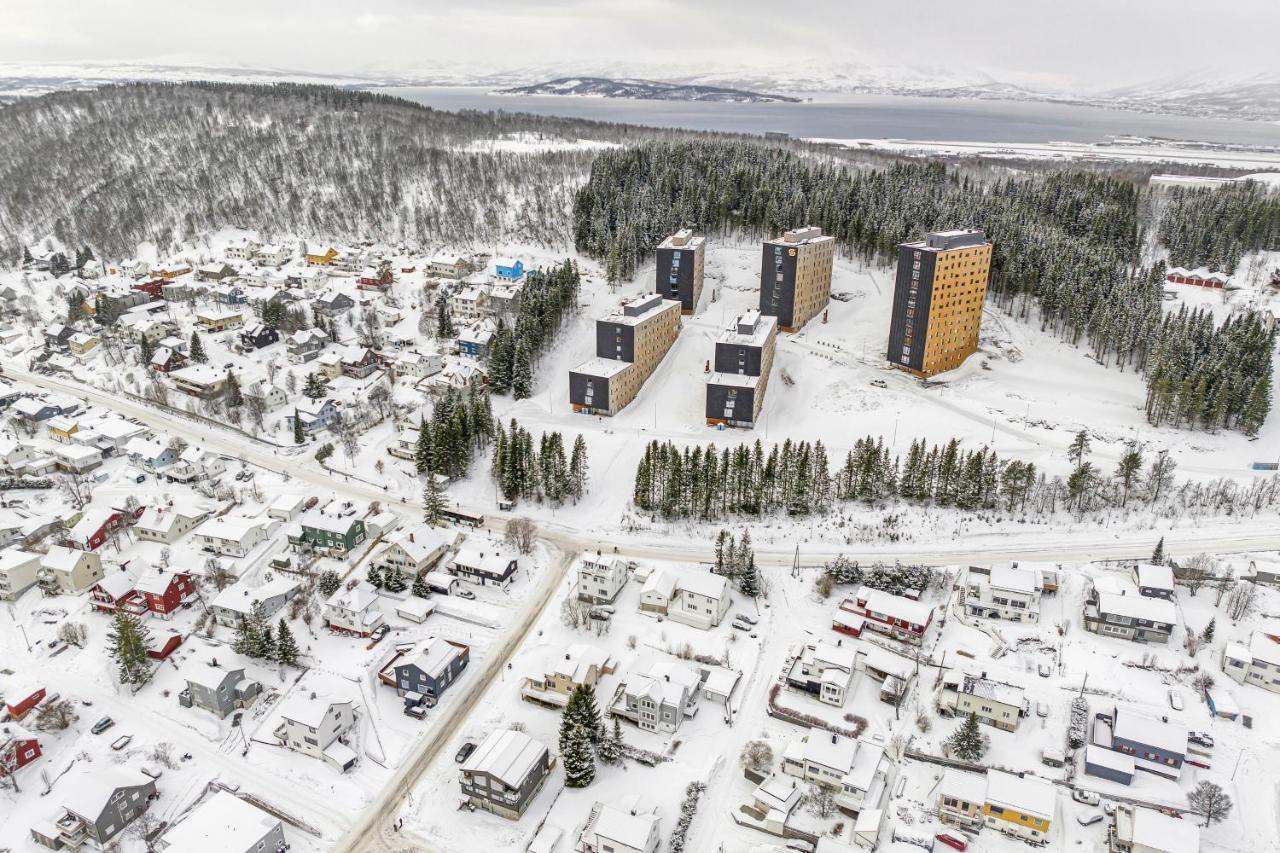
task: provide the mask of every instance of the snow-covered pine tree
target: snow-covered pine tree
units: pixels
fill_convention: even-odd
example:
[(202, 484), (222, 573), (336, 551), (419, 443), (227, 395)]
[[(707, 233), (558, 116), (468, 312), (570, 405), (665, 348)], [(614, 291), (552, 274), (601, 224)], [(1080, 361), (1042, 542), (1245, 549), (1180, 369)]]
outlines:
[(366, 581), (372, 585), (376, 589), (382, 589), (384, 584), (384, 577), (382, 572), (377, 564), (371, 562), (366, 573)]
[(141, 685), (147, 682), (151, 675), (151, 668), (147, 657), (148, 631), (137, 616), (122, 610), (117, 610), (114, 615), (111, 629), (108, 634), (108, 644), (109, 654), (115, 662), (121, 683), (133, 685)]
[(283, 616), (278, 623), (276, 635), (277, 659), (282, 665), (296, 666), (298, 661), (299, 651), (295, 638)]
[(951, 754), (962, 761), (973, 762), (979, 761), (985, 753), (990, 740), (982, 733), (975, 713), (971, 712), (962, 722), (948, 739), (948, 744)]
[(588, 732), (583, 726), (571, 722), (567, 736), (567, 742), (562, 751), (562, 760), (565, 772), (565, 785), (569, 788), (583, 788), (588, 786), (594, 781), (596, 772), (594, 756)]

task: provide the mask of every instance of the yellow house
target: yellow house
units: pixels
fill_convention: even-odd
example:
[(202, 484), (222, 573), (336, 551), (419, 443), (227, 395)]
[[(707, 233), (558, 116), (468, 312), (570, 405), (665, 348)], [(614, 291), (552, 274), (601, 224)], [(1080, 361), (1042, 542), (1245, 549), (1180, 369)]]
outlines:
[(576, 644), (569, 647), (563, 655), (541, 667), (540, 671), (527, 675), (521, 692), (524, 699), (535, 703), (558, 708), (564, 707), (575, 688), (585, 684), (594, 688), (601, 676), (615, 672), (616, 663), (603, 649), (587, 644)]
[(988, 828), (1037, 844), (1046, 844), (1056, 808), (1056, 792), (1052, 782), (1029, 774), (1015, 774), (991, 769), (987, 775), (987, 789), (982, 810), (983, 822)]
[(68, 338), (68, 348), (71, 355), (80, 357), (86, 355), (99, 345), (99, 338), (93, 335), (82, 333), (77, 333)]
[(312, 249), (308, 249), (306, 256), (306, 263), (310, 266), (327, 266), (333, 263), (339, 254), (337, 249), (331, 246), (325, 247), (318, 246)]
[(196, 323), (203, 329), (210, 332), (216, 332), (238, 327), (243, 325), (243, 314), (239, 311), (232, 311), (215, 308), (197, 310), (195, 314)]
[(64, 444), (71, 443), (72, 437), (79, 431), (77, 421), (64, 416), (57, 416), (47, 420), (47, 427), (50, 438)]

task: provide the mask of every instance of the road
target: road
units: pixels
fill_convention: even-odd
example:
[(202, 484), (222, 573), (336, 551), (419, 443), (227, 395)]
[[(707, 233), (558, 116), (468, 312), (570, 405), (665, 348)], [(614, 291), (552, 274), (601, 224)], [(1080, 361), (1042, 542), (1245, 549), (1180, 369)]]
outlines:
[[(552, 598), (578, 552), (598, 546), (599, 537), (580, 533), (569, 526), (543, 523), (538, 534), (555, 558), (518, 614), (518, 620), (479, 673), (473, 673), (464, 694), (440, 714), (432, 731), (418, 744), (374, 802), (359, 817), (335, 849), (345, 851), (424, 849), (420, 839), (410, 848), (403, 837), (389, 833), (390, 822), (418, 780), (464, 724), (469, 710), (514, 654)], [(865, 562), (891, 560), (932, 565), (1016, 560), (1065, 562), (1149, 557), (1153, 543), (1129, 534), (1086, 528), (1076, 531), (984, 534), (925, 544), (859, 546), (825, 543), (800, 543), (800, 565), (813, 568), (838, 555)], [(5, 365), (6, 375), (51, 391), (68, 394), (131, 417), (155, 429), (282, 474), (337, 496), (373, 501), (414, 515), (422, 511), (418, 501), (359, 482), (344, 482), (311, 465), (305, 456), (292, 457), (246, 440), (243, 436), (173, 415), (69, 380), (36, 374)], [(1280, 530), (1249, 522), (1165, 531), (1165, 552), (1173, 556), (1280, 549)], [(706, 562), (712, 558), (711, 542), (668, 538), (649, 543), (618, 537), (617, 555), (627, 558)], [(791, 567), (797, 542), (755, 544), (757, 563), (766, 569)], [(512, 514), (471, 508), (486, 517), (486, 529), (499, 533)]]

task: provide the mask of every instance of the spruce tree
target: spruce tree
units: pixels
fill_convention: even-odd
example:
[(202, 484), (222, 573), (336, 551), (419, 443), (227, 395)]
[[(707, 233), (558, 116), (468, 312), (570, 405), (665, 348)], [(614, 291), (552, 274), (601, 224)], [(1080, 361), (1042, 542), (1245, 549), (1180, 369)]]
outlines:
[(276, 660), (278, 655), (278, 644), (271, 625), (265, 622), (265, 613), (263, 619), (263, 624), (260, 631), (260, 635), (259, 657), (266, 660)]
[(420, 476), (430, 474), (434, 469), (432, 435), (430, 425), (425, 416), (421, 419), (418, 437), (415, 447), (414, 461), (416, 473)]
[(244, 617), (237, 622), (235, 639), (232, 646), (236, 653), (249, 657), (258, 657), (256, 653), (260, 646), (260, 641), (256, 632), (256, 624), (252, 618)]
[(1161, 537), (1154, 549), (1151, 558), (1151, 563), (1155, 565), (1163, 565), (1165, 560), (1164, 553), (1164, 537)]
[(278, 623), (276, 636), (277, 660), (282, 664), (292, 666), (297, 664), (299, 651), (296, 641), (284, 618), (281, 618)]
[(321, 594), (327, 598), (337, 591), (341, 584), (341, 578), (336, 571), (329, 569), (322, 571), (318, 579), (318, 588)]
[(393, 593), (397, 593), (401, 592), (407, 588), (408, 584), (401, 570), (398, 566), (393, 566), (389, 572), (387, 572), (384, 578), (384, 587), (386, 591)]
[(316, 400), (323, 398), (328, 394), (328, 384), (327, 380), (316, 372), (312, 372), (308, 376), (305, 382), (302, 390), (302, 394), (309, 399)]
[(1216, 617), (1212, 617), (1205, 627), (1202, 632), (1201, 637), (1202, 642), (1206, 644), (1211, 643), (1214, 637), (1216, 625)]
[(235, 409), (243, 405), (244, 401), (242, 390), (238, 379), (233, 371), (227, 371), (224, 389), (223, 398), (225, 406), (229, 409)]
[(446, 507), (446, 502), (442, 491), (434, 475), (428, 474), (423, 497), (424, 520), (428, 525), (437, 526), (443, 522), (443, 514)]
[(569, 465), (569, 491), (575, 503), (582, 498), (586, 491), (588, 472), (588, 466), (586, 442), (580, 433), (575, 440)]
[(749, 554), (747, 564), (738, 575), (738, 588), (743, 595), (753, 599), (759, 595), (759, 575), (755, 563), (753, 554)]
[(953, 733), (947, 741), (952, 755), (961, 760), (969, 762), (978, 762), (985, 753), (988, 745), (988, 740), (979, 728), (979, 724), (975, 713), (971, 712), (968, 716)]
[(189, 353), (191, 360), (197, 363), (206, 363), (208, 359), (198, 332), (193, 331), (190, 338)]
[(528, 398), (531, 394), (533, 381), (529, 354), (522, 340), (515, 345), (515, 353), (512, 370), (512, 390), (513, 398), (517, 400)]
[(377, 589), (382, 589), (384, 585), (384, 576), (376, 563), (370, 563), (366, 575), (367, 582)]
[(411, 594), (416, 597), (424, 599), (430, 597), (430, 588), (427, 582), (426, 573), (422, 572), (415, 575), (411, 589)]
[(116, 663), (121, 684), (142, 685), (150, 679), (151, 670), (146, 653), (148, 644), (148, 631), (138, 617), (119, 608), (115, 613), (111, 630), (108, 635), (108, 646), (110, 655)]
[(293, 418), (293, 436), (295, 444), (300, 445), (305, 442), (305, 437), (298, 409), (295, 407)]
[(562, 752), (566, 788), (585, 788), (595, 780), (595, 761), (588, 733), (581, 725), (570, 724), (566, 745)]
[(608, 764), (615, 765), (621, 762), (625, 753), (625, 744), (619, 719), (616, 715), (613, 719), (613, 729), (603, 737), (597, 749), (597, 753), (601, 760)]
[(591, 743), (596, 745), (602, 738), (604, 731), (600, 713), (597, 706), (594, 688), (586, 683), (576, 686), (573, 692), (577, 695), (577, 700), (573, 705), (572, 718), (586, 732)]
[(451, 320), (446, 293), (442, 289), (437, 298), (436, 305), (436, 334), (439, 339), (443, 340), (455, 337), (457, 332)]

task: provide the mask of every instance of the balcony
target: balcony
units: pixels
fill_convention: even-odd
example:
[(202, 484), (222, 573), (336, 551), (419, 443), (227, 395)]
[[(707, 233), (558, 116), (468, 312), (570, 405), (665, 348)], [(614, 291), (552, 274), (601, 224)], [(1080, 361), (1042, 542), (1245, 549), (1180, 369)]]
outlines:
[(65, 845), (74, 849), (82, 845), (88, 838), (88, 827), (86, 823), (74, 815), (67, 813), (56, 821), (59, 837)]

